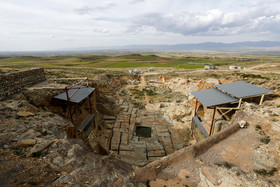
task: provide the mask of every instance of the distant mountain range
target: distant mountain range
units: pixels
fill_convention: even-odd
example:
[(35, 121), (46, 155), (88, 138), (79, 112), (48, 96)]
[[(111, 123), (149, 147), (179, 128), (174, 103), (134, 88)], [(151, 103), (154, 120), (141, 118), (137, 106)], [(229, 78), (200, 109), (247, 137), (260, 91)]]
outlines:
[(280, 41), (261, 41), (253, 42), (247, 41), (245, 42), (226, 43), (216, 42), (211, 42), (192, 44), (187, 44), (165, 45), (135, 45), (113, 46), (108, 46), (82, 47), (62, 49), (45, 51), (14, 51), (10, 52), (6, 51), (0, 51), (0, 55), (48, 55), (52, 56), (59, 55), (75, 55), (84, 54), (82, 55), (97, 53), (107, 53), (111, 54), (118, 53), (128, 53), (139, 52), (137, 53), (146, 52), (173, 52), (179, 51), (186, 52), (201, 52), (199, 51), (208, 52), (226, 52), (249, 53), (277, 54), (280, 54)]
[(192, 50), (223, 51), (232, 51), (230, 50), (237, 51), (246, 49), (250, 51), (257, 49), (264, 48), (274, 48), (278, 50), (276, 51), (280, 51), (280, 41), (259, 41), (257, 42), (241, 42), (229, 43), (213, 42), (209, 42), (193, 44), (186, 44), (164, 45), (127, 45), (123, 46), (101, 47), (91, 47), (81, 48), (69, 49), (65, 49), (66, 51), (70, 50), (85, 51), (83, 50), (89, 51), (94, 50), (92, 51), (101, 50), (103, 51), (107, 50), (111, 51), (118, 50), (122, 51), (123, 50), (151, 50), (155, 51), (170, 50), (176, 51), (180, 50), (184, 51), (188, 50)]
[(261, 41), (257, 42), (242, 42), (230, 43), (210, 42), (194, 44), (186, 44), (166, 45), (136, 45), (126, 46), (126, 48), (137, 49), (156, 49), (175, 50), (221, 50), (225, 49), (250, 48), (259, 48), (276, 47), (280, 47), (280, 41), (275, 42), (271, 41)]

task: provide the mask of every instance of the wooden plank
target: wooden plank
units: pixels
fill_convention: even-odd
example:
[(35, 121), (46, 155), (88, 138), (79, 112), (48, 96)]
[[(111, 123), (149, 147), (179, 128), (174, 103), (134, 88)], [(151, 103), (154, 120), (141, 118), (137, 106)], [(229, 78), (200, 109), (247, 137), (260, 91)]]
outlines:
[(87, 79), (87, 77), (80, 77), (78, 78), (59, 78), (47, 79), (50, 80), (76, 80)]

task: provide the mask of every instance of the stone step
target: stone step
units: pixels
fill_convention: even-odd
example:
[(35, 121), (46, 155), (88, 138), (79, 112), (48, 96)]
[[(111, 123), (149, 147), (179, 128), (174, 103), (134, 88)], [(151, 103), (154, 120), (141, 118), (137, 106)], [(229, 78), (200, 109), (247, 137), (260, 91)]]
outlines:
[(162, 150), (157, 150), (149, 151), (148, 153), (148, 157), (161, 157), (165, 156), (165, 152), (162, 148)]
[(103, 115), (103, 119), (106, 120), (115, 120), (117, 118), (115, 116)]
[(113, 134), (111, 141), (111, 150), (118, 150), (119, 148), (120, 143), (121, 133), (116, 131), (114, 131)]
[(128, 133), (122, 133), (121, 136), (121, 144), (123, 144), (128, 145), (129, 143), (129, 138)]

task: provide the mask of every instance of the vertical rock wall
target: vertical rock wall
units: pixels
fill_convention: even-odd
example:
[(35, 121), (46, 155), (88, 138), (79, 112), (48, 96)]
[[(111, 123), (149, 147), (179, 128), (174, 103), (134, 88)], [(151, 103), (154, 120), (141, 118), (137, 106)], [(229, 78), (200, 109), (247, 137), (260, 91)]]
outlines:
[(39, 82), (46, 80), (45, 74), (43, 68), (34, 68), (24, 71), (20, 71), (6, 74), (0, 75), (0, 100), (2, 100), (23, 90), (27, 87), (31, 86)]

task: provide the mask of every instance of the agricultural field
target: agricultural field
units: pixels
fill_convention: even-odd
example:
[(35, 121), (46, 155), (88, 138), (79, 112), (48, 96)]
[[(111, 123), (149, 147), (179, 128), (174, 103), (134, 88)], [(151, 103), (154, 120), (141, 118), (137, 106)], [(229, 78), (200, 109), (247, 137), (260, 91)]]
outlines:
[[(43, 67), (47, 69), (52, 68), (70, 67), (107, 69), (113, 69), (134, 68), (145, 69), (152, 67), (162, 69), (170, 68), (173, 69), (199, 69), (204, 68), (204, 64), (210, 64), (217, 65), (223, 69), (228, 69), (228, 65), (232, 65), (244, 67), (248, 67), (262, 64), (270, 62), (273, 63), (280, 63), (280, 59), (279, 56), (262, 56), (244, 55), (240, 56), (224, 55), (208, 55), (196, 54), (198, 55), (190, 54), (192, 55), (184, 54), (158, 54), (154, 55), (136, 54), (131, 54), (129, 55), (106, 55), (84, 56), (65, 56), (43, 57), (24, 56), (20, 57), (0, 57), (0, 66), (3, 72), (5, 68), (16, 68), (20, 69), (34, 67), (34, 66), (39, 67), (37, 66)], [(261, 69), (266, 68), (262, 66)]]

